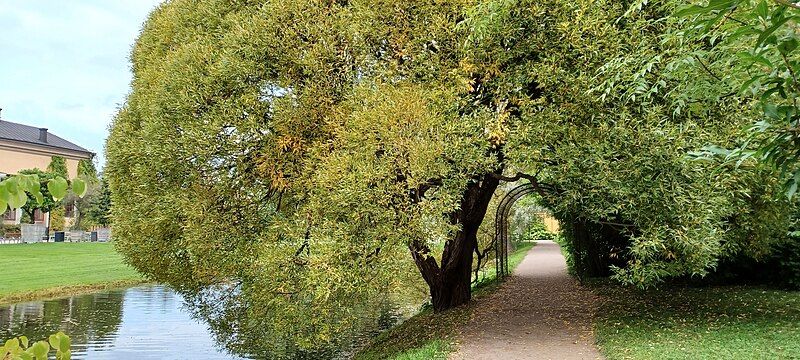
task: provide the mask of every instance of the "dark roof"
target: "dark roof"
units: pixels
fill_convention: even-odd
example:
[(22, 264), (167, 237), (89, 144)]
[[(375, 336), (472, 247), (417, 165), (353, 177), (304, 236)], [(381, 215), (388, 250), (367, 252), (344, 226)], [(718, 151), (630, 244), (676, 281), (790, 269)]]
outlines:
[(0, 140), (9, 140), (68, 150), (87, 153), (93, 156), (92, 152), (84, 148), (55, 135), (49, 132), (47, 136), (47, 142), (43, 142), (39, 140), (40, 128), (2, 120), (0, 120)]

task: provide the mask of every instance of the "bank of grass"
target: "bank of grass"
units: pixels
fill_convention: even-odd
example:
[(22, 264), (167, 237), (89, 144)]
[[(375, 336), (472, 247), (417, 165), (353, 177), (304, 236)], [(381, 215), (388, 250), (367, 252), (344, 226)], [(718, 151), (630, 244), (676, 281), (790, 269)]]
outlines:
[[(405, 360), (413, 360), (446, 359), (449, 353), (453, 351), (456, 333), (457, 329), (468, 322), (471, 316), (472, 307), (468, 305), (446, 311), (440, 314), (434, 314), (432, 310), (426, 308), (418, 314), (376, 338), (371, 344), (356, 355), (355, 360), (375, 360), (382, 359)], [(479, 297), (484, 296), (492, 292), (498, 285), (493, 265), (489, 263), (486, 273), (481, 276), (481, 280), (473, 288), (473, 297)], [(522, 261), (534, 244), (530, 243), (519, 246), (509, 257), (509, 269), (513, 271)]]
[(595, 289), (607, 299), (598, 312), (596, 326), (597, 340), (603, 354), (610, 360), (620, 359), (800, 359), (800, 293), (748, 286), (701, 287), (672, 286), (653, 291), (638, 291), (604, 283), (595, 285)]
[(0, 304), (51, 298), (112, 288), (129, 286), (143, 282), (142, 277), (134, 270), (123, 263), (122, 258), (109, 243), (41, 243), (37, 244), (0, 245)]

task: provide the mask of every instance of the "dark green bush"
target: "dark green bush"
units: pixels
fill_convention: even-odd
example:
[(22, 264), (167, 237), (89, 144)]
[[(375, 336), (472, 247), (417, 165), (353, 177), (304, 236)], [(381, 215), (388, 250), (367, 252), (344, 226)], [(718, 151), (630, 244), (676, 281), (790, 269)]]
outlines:
[(701, 278), (684, 277), (677, 280), (704, 285), (736, 284), (749, 283), (764, 284), (800, 290), (800, 211), (796, 210), (792, 220), (792, 224), (787, 233), (775, 237), (776, 239), (769, 248), (765, 250), (766, 254), (757, 258), (745, 253), (739, 253), (721, 260), (711, 273), (707, 277)]
[(780, 282), (794, 289), (800, 290), (800, 236), (792, 236), (785, 242), (777, 246), (775, 254), (778, 266), (778, 278)]

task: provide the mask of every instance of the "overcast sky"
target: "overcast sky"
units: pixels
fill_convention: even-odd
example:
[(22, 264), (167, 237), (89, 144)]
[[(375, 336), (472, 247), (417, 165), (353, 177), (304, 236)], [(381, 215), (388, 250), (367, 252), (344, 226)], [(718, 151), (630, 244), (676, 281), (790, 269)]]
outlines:
[(123, 102), (129, 86), (130, 74), (128, 59), (131, 47), (149, 13), (161, 0), (0, 0), (0, 105), (1, 119), (49, 129), (54, 133), (97, 153), (100, 163), (104, 162), (103, 149), (110, 122), (119, 104)]

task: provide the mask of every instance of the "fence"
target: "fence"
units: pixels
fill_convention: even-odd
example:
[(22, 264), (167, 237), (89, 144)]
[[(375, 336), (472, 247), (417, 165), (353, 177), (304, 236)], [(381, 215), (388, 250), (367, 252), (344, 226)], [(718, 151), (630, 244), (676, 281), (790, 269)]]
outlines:
[(96, 230), (97, 234), (97, 241), (102, 242), (106, 242), (110, 241), (112, 236), (110, 228), (99, 228)]
[(17, 237), (0, 237), (0, 244), (19, 244), (23, 243), (21, 238)]
[(74, 230), (66, 232), (65, 241), (70, 242), (86, 242), (91, 241), (91, 233), (89, 232), (78, 230)]
[(41, 242), (46, 239), (47, 232), (47, 228), (43, 225), (35, 224), (21, 224), (21, 238), (22, 242), (27, 243), (36, 243)]
[[(55, 242), (55, 232), (51, 231), (48, 237), (47, 229), (45, 226), (37, 224), (21, 224), (21, 233), (12, 234), (8, 233), (4, 236), (0, 236), (0, 245), (5, 244), (39, 243), (40, 242)], [(72, 230), (64, 232), (64, 242), (107, 242), (111, 241), (112, 233), (110, 228), (98, 228), (93, 231)]]

